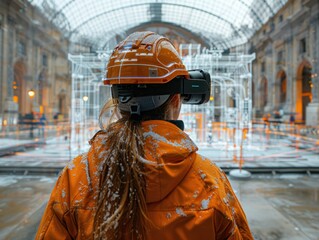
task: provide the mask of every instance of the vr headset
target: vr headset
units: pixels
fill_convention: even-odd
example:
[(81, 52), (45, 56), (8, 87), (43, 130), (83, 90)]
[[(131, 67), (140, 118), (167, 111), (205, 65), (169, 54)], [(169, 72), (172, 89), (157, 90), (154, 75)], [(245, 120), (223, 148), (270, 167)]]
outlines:
[(112, 85), (112, 94), (114, 98), (123, 97), (135, 97), (150, 96), (163, 95), (180, 94), (183, 98), (183, 104), (190, 104), (197, 105), (205, 103), (209, 101), (211, 89), (211, 81), (209, 73), (202, 70), (189, 70), (189, 79), (182, 76), (175, 78), (169, 82), (165, 84), (137, 84), (139, 85), (131, 84), (116, 84)]

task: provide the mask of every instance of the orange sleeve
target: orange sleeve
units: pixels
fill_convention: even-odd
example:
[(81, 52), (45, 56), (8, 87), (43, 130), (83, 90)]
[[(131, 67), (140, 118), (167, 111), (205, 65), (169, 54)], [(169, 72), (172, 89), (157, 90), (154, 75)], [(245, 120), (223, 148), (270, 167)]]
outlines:
[(222, 173), (227, 194), (224, 200), (226, 204), (231, 212), (234, 219), (234, 225), (231, 231), (231, 233), (229, 237), (225, 238), (226, 239), (239, 239), (252, 240), (254, 239), (251, 233), (246, 216), (242, 208), (240, 203), (237, 198), (225, 173)]
[(215, 226), (214, 227), (216, 230), (216, 239), (219, 240), (247, 240), (240, 233), (238, 228), (233, 220), (228, 218), (222, 213), (218, 211), (217, 210), (214, 214), (214, 221), (213, 221)]
[(56, 184), (52, 191), (50, 198), (47, 205), (37, 232), (35, 239), (40, 240), (44, 239), (45, 240), (62, 239), (64, 240), (75, 239), (77, 234), (76, 222), (72, 210), (70, 210), (70, 204), (69, 181), (69, 175), (67, 166), (62, 172), (58, 179)]

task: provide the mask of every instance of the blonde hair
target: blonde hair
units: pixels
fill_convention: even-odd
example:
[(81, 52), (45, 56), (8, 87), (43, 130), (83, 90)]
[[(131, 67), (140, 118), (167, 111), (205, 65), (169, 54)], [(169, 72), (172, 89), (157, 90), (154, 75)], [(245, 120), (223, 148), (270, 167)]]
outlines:
[[(143, 138), (142, 134), (141, 121), (152, 119), (166, 119), (170, 105), (174, 100), (173, 95), (161, 106), (157, 109), (143, 113), (140, 121), (130, 120), (130, 114), (118, 111), (117, 105), (117, 101), (113, 99), (104, 105), (100, 113), (99, 120), (100, 127), (106, 131), (108, 135), (106, 142), (104, 146), (108, 152), (107, 156), (103, 160), (104, 164), (99, 183), (99, 193), (94, 222), (94, 239), (106, 239), (110, 240), (115, 239), (145, 239), (146, 232), (152, 224), (147, 215), (146, 192), (145, 170), (143, 162), (144, 156)], [(106, 114), (112, 109), (112, 114)]]

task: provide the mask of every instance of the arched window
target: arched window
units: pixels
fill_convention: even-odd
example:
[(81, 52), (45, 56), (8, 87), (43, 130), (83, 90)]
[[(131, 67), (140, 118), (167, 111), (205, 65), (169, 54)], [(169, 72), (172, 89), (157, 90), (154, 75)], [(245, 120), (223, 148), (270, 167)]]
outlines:
[(44, 97), (43, 93), (44, 93), (45, 84), (47, 81), (47, 71), (46, 69), (42, 69), (42, 70), (39, 75), (38, 78), (38, 102), (39, 106), (42, 106), (44, 103)]
[(23, 114), (27, 111), (25, 103), (25, 99), (23, 97), (23, 91), (25, 91), (26, 85), (24, 79), (26, 71), (26, 68), (24, 63), (22, 63), (24, 62), (20, 60), (16, 62), (14, 66), (14, 79), (12, 83), (13, 95), (13, 101), (18, 104), (18, 109), (19, 113)]
[(261, 86), (261, 97), (262, 95), (261, 102), (261, 107), (265, 107), (267, 105), (268, 99), (268, 81), (265, 77), (262, 79)]
[(310, 67), (306, 66), (303, 68), (302, 75), (302, 92), (305, 93), (311, 93), (312, 81), (311, 74), (312, 76), (312, 68)]
[(286, 102), (287, 94), (287, 77), (285, 72), (283, 70), (280, 76), (280, 103), (283, 104)]
[(64, 115), (65, 113), (66, 115), (66, 92), (63, 88), (58, 95), (58, 105), (59, 113)]
[(309, 66), (304, 66), (303, 70), (302, 71), (302, 118), (305, 122), (306, 118), (306, 109), (308, 105), (312, 100), (312, 90), (311, 92), (312, 84), (312, 77), (311, 79), (312, 72), (312, 68)]
[(253, 81), (252, 82), (252, 92), (251, 90), (252, 96), (251, 97), (252, 103), (252, 107), (256, 106), (255, 105), (255, 85)]

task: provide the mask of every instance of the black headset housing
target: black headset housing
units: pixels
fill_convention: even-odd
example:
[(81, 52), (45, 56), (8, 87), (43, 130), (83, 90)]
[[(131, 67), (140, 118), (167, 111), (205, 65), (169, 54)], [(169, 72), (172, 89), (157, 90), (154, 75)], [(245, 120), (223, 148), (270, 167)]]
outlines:
[(211, 83), (210, 74), (202, 70), (189, 70), (189, 79), (182, 76), (177, 77), (165, 84), (116, 84), (112, 85), (112, 94), (114, 98), (123, 97), (136, 97), (149, 96), (164, 95), (181, 94), (183, 98), (183, 104), (193, 104), (197, 105), (205, 103), (209, 101), (211, 89)]

